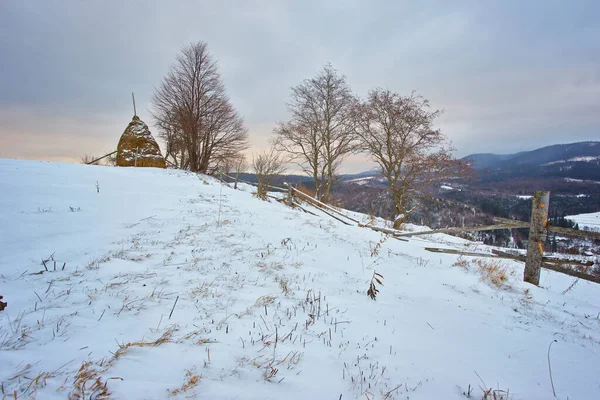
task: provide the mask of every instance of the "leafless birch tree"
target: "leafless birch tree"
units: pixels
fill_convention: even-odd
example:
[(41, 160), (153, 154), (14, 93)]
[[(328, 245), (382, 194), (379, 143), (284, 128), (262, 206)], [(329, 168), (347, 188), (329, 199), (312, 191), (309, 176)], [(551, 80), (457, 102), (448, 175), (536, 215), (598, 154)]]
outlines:
[(291, 119), (287, 122), (280, 122), (274, 132), (275, 136), (274, 140), (275, 148), (288, 154), (291, 160), (295, 162), (315, 181), (315, 196), (319, 201), (327, 198), (332, 185), (336, 182), (338, 169), (342, 161), (354, 148), (355, 140), (352, 115), (352, 106), (354, 98), (344, 76), (339, 76), (336, 70), (328, 63), (314, 78), (305, 80), (302, 84), (292, 88), (291, 100), (288, 104), (288, 108), (291, 114)]
[(419, 200), (425, 196), (425, 190), (428, 186), (454, 177), (465, 176), (470, 170), (468, 165), (451, 157), (452, 149), (449, 145), (445, 135), (438, 129), (434, 129), (434, 122), (441, 114), (442, 110), (430, 110), (429, 101), (414, 93), (407, 97), (381, 89), (376, 89), (370, 92), (366, 101), (356, 107), (356, 126), (361, 148), (376, 162), (389, 183), (389, 190), (395, 204), (397, 215), (393, 227), (398, 228), (409, 214), (414, 211)]
[(238, 154), (247, 147), (247, 133), (242, 120), (232, 105), (227, 95), (218, 70), (217, 63), (208, 52), (206, 43), (199, 42), (185, 47), (177, 57), (175, 62), (159, 87), (155, 89), (152, 101), (152, 113), (161, 132), (161, 137), (166, 141), (167, 155), (175, 165), (195, 172), (211, 173), (226, 159)]

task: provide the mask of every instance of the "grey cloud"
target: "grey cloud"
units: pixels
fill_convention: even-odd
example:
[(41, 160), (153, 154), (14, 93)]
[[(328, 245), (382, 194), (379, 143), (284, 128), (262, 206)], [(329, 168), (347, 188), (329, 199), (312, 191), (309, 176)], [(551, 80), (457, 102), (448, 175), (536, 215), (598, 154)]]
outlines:
[[(597, 21), (600, 5), (595, 1), (512, 1), (492, 2), (458, 1), (301, 1), (104, 1), (40, 1), (0, 2), (0, 157), (50, 158), (61, 152), (53, 137), (74, 137), (81, 147), (65, 146), (61, 157), (77, 159), (92, 146), (112, 146), (131, 117), (130, 91), (135, 91), (140, 115), (152, 126), (148, 110), (154, 86), (158, 85), (182, 46), (204, 39), (218, 62), (230, 96), (249, 126), (253, 147), (263, 147), (277, 120), (285, 119), (289, 88), (316, 73), (327, 61), (345, 75), (357, 94), (363, 96), (373, 87), (381, 86), (406, 94), (415, 89), (430, 99), (433, 106), (447, 110), (439, 123), (461, 153), (490, 151), (509, 152), (546, 144), (598, 138), (600, 95), (600, 27)], [(360, 159), (353, 159), (346, 168), (360, 171)], [(36, 142), (28, 149), (22, 141)]]

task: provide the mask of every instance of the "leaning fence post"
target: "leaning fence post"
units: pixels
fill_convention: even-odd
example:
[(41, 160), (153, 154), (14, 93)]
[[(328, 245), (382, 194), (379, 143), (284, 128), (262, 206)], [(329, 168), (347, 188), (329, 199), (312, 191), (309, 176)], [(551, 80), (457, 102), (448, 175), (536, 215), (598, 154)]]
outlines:
[(293, 208), (293, 198), (292, 187), (290, 184), (286, 183), (284, 183), (285, 187), (286, 185), (288, 189), (287, 198), (288, 206)]
[(548, 215), (549, 199), (549, 191), (539, 191), (534, 193), (532, 200), (532, 213), (524, 274), (524, 281), (535, 285), (539, 285), (540, 273), (543, 261), (543, 247), (546, 237), (546, 228)]

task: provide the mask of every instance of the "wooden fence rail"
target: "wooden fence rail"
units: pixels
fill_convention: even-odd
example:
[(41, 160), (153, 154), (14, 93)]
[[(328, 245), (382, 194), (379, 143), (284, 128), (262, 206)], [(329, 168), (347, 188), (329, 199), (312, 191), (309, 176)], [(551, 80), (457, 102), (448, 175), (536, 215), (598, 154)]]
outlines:
[(505, 223), (497, 225), (480, 226), (460, 227), (454, 227), (432, 230), (416, 232), (400, 233), (396, 233), (395, 236), (402, 237), (436, 234), (437, 233), (450, 233), (472, 231), (485, 231), (501, 229), (508, 229), (528, 227), (529, 226), (524, 226), (524, 223), (520, 221), (515, 221), (511, 224)]
[[(496, 225), (461, 227), (455, 227), (443, 228), (432, 230), (416, 232), (400, 233), (395, 233), (396, 236), (403, 237), (426, 235), (440, 233), (449, 233), (473, 231), (485, 231), (507, 229), (530, 229), (530, 223), (522, 221), (500, 218), (494, 218), (494, 222), (499, 223)], [(600, 232), (582, 230), (578, 230), (547, 225), (545, 229), (549, 232), (552, 232), (568, 236), (573, 236), (600, 240)]]
[[(542, 257), (542, 261), (541, 268), (547, 269), (588, 281), (596, 283), (600, 283), (600, 276), (594, 275), (567, 267), (569, 265), (576, 265), (582, 267), (590, 267), (594, 265), (592, 261), (582, 262), (578, 260), (569, 260), (546, 257)], [(454, 254), (463, 256), (476, 257), (509, 259), (524, 262), (526, 262), (526, 256), (518, 254), (509, 253), (498, 250), (492, 250), (492, 254), (486, 253), (471, 252), (452, 249), (435, 248), (426, 247), (425, 250), (436, 253)]]
[[(233, 177), (230, 176), (226, 174), (221, 174), (224, 176), (235, 181), (236, 180), (239, 182), (245, 183), (253, 186), (257, 186), (257, 183), (253, 182), (251, 182), (241, 179)], [(267, 185), (267, 187), (276, 191), (285, 192), (287, 192), (287, 189), (275, 186), (269, 185)]]
[[(568, 236), (573, 236), (587, 238), (591, 239), (600, 240), (600, 232), (583, 230), (578, 230), (553, 226), (549, 224), (545, 226), (547, 231)], [(515, 226), (516, 229), (523, 228), (529, 228), (530, 224), (526, 222), (502, 218), (495, 217), (493, 221), (502, 224), (508, 224), (512, 223), (519, 226)]]
[(361, 222), (340, 212), (334, 208), (328, 205), (317, 200), (303, 192), (295, 188), (290, 185), (286, 184), (291, 190), (292, 194), (296, 194), (298, 195), (307, 201), (316, 205), (320, 208), (324, 208), (345, 218), (349, 220), (358, 224)]

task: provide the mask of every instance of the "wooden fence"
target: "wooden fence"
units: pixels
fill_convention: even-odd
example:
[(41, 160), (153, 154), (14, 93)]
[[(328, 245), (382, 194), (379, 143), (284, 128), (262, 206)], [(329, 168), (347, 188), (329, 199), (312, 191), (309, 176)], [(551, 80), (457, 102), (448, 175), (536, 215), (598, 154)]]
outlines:
[[(600, 278), (596, 276), (568, 268), (563, 265), (549, 264), (543, 254), (543, 246), (548, 232), (554, 232), (559, 234), (600, 240), (600, 233), (596, 232), (556, 227), (548, 224), (549, 192), (545, 191), (534, 192), (532, 200), (532, 222), (518, 221), (500, 218), (493, 218), (497, 225), (466, 227), (456, 227), (420, 232), (402, 233), (397, 236), (410, 236), (440, 233), (452, 233), (466, 231), (483, 231), (503, 229), (516, 229), (525, 228), (529, 229), (528, 246), (526, 256), (518, 256), (503, 252), (494, 252), (498, 257), (515, 259), (525, 262), (524, 281), (534, 284), (539, 286), (540, 272), (541, 268), (549, 269), (593, 282), (600, 283)], [(593, 263), (585, 265), (573, 260), (564, 260), (562, 264), (572, 264), (590, 267)]]
[[(456, 250), (425, 248), (429, 251), (448, 253), (470, 256), (503, 258), (516, 260), (525, 262), (524, 275), (524, 281), (534, 284), (539, 286), (540, 270), (544, 268), (600, 284), (600, 277), (570, 268), (568, 265), (574, 265), (585, 268), (593, 266), (593, 262), (585, 262), (545, 257), (543, 253), (543, 245), (548, 233), (552, 232), (564, 235), (600, 240), (600, 232), (577, 230), (552, 226), (548, 223), (549, 191), (534, 192), (532, 208), (532, 218), (530, 222), (521, 221), (502, 218), (494, 218), (495, 225), (463, 227), (454, 227), (416, 232), (400, 232), (396, 230), (361, 223), (355, 219), (295, 188), (291, 184), (284, 183), (285, 188), (269, 186), (270, 189), (276, 190), (287, 194), (285, 199), (271, 197), (286, 204), (291, 207), (296, 207), (308, 213), (315, 215), (300, 204), (296, 199), (301, 199), (331, 217), (347, 225), (355, 225), (384, 233), (397, 240), (407, 241), (407, 237), (440, 233), (452, 233), (472, 231), (485, 231), (505, 229), (530, 229), (526, 256), (513, 254), (498, 250), (492, 250), (492, 254), (464, 252)], [(256, 186), (256, 183), (240, 180), (238, 181)], [(229, 179), (236, 179), (226, 175)]]

